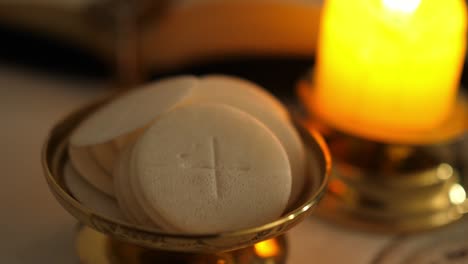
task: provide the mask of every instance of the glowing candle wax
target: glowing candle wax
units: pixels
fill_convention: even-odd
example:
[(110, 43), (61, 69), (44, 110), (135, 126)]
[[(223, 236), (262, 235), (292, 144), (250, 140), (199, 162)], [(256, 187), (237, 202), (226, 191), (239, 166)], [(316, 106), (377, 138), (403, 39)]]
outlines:
[(370, 137), (391, 139), (393, 134), (428, 130), (441, 125), (451, 112), (455, 102), (464, 57), (466, 40), (466, 7), (463, 0), (327, 0), (323, 12), (314, 84), (310, 100), (314, 113), (330, 124), (347, 132)]

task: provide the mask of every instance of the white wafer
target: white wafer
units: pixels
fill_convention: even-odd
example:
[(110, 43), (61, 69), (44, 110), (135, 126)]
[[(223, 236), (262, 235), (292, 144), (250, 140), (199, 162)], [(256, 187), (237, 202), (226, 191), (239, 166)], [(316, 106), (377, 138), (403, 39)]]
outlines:
[(97, 163), (93, 158), (90, 153), (88, 147), (77, 147), (69, 146), (68, 150), (69, 156), (73, 166), (84, 179), (90, 184), (102, 192), (110, 196), (114, 196), (112, 177), (103, 170)]
[(120, 151), (123, 151), (127, 146), (132, 145), (133, 145), (149, 126), (151, 124), (148, 124), (148, 125), (142, 128), (136, 130), (128, 134), (127, 134), (123, 137), (119, 137), (113, 140), (112, 142), (115, 147)]
[(129, 146), (122, 153), (119, 163), (117, 167), (120, 171), (116, 172), (116, 188), (118, 188), (120, 196), (116, 194), (117, 198), (118, 197), (119, 204), (122, 203), (125, 208), (131, 216), (135, 221), (135, 223), (148, 227), (164, 228), (166, 230), (173, 230), (171, 227), (163, 222), (161, 225), (161, 220), (157, 221), (152, 220), (146, 213), (144, 209), (133, 192), (132, 186), (131, 182), (132, 182), (133, 175), (130, 170), (130, 159), (132, 148), (133, 147)]
[(92, 156), (97, 163), (108, 175), (112, 176), (114, 164), (119, 154), (119, 152), (116, 145), (111, 142), (108, 142), (110, 143), (106, 143), (92, 146), (89, 147), (89, 150)]
[(134, 223), (148, 227), (159, 228), (164, 228), (164, 230), (169, 231), (174, 230), (172, 227), (160, 219), (156, 219), (159, 221), (154, 221), (149, 218), (133, 191), (131, 182), (133, 175), (130, 170), (130, 158), (132, 149), (132, 145), (128, 145), (123, 151), (122, 154), (118, 160), (115, 169), (115, 174), (114, 178), (116, 197), (123, 212)]
[(226, 104), (237, 108), (248, 113), (266, 125), (280, 141), (283, 145), (287, 153), (290, 162), (292, 177), (292, 187), (289, 205), (293, 204), (299, 196), (305, 181), (305, 152), (299, 135), (290, 122), (287, 111), (281, 103), (263, 89), (252, 83), (244, 80), (233, 77), (217, 75), (213, 75), (204, 77), (195, 88), (190, 99), (196, 102), (206, 102)]
[(129, 170), (129, 166), (131, 150), (131, 146), (124, 149), (115, 167), (114, 174), (114, 185), (116, 197), (119, 204), (122, 210), (134, 223), (146, 226), (153, 226), (151, 219), (146, 215), (134, 196), (131, 191), (130, 180), (131, 175)]
[(105, 143), (132, 132), (147, 125), (163, 113), (171, 109), (190, 94), (191, 88), (196, 85), (197, 81), (196, 77), (186, 76), (166, 79), (148, 85), (142, 88), (136, 89), (112, 101), (99, 109), (93, 114), (82, 122), (72, 135), (69, 143), (74, 146), (87, 146)]
[(73, 196), (84, 205), (95, 212), (101, 215), (111, 218), (111, 219), (124, 220), (126, 219), (119, 208), (116, 201), (108, 196), (99, 191), (93, 187), (88, 183), (82, 179), (81, 175), (77, 172), (75, 170), (71, 164), (67, 163), (64, 168), (64, 180), (65, 184)]
[(197, 88), (202, 88), (194, 90), (194, 95), (201, 99), (220, 100), (220, 103), (227, 104), (241, 109), (248, 112), (268, 114), (274, 114), (285, 120), (289, 120), (289, 113), (282, 103), (266, 90), (254, 83), (247, 80), (232, 76), (222, 75), (207, 75), (202, 77)]
[(282, 145), (266, 126), (245, 112), (226, 105), (214, 104), (193, 104), (179, 107), (164, 115), (146, 131), (136, 144), (132, 157), (133, 171), (141, 194), (148, 203), (151, 218), (163, 216), (166, 221), (182, 232), (197, 233), (208, 233), (235, 230), (261, 225), (278, 218), (286, 207), (291, 192), (291, 173), (287, 155)]
[[(181, 232), (172, 225), (158, 212), (153, 209), (148, 199), (146, 199), (142, 193), (141, 186), (139, 183), (138, 179), (135, 174), (134, 163), (132, 158), (131, 156), (127, 165), (127, 172), (131, 175), (129, 178), (130, 190), (131, 188), (130, 194), (132, 195), (131, 202), (135, 204), (144, 215), (150, 218), (152, 223), (158, 227), (164, 229), (165, 231), (176, 232)], [(132, 156), (133, 149), (130, 155)]]

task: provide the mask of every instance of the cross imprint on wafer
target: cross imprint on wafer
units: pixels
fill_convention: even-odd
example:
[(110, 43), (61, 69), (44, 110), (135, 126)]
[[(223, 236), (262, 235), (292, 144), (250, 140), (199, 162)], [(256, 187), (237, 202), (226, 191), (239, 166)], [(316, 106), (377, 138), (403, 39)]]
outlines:
[[(213, 184), (213, 192), (216, 198), (218, 198), (220, 194), (219, 191), (220, 183), (220, 179), (219, 174), (220, 170), (228, 170), (240, 172), (247, 172), (251, 169), (249, 165), (243, 165), (233, 166), (228, 168), (218, 164), (219, 158), (218, 160), (218, 155), (219, 149), (218, 142), (216, 137), (212, 136), (208, 142), (210, 155), (210, 161), (204, 164), (202, 163), (194, 164), (196, 165), (182, 163), (182, 168), (187, 169), (198, 169), (209, 170), (213, 176), (212, 178)], [(189, 158), (191, 154), (185, 153), (181, 153), (176, 156), (180, 159), (184, 160)], [(196, 147), (200, 145), (196, 145)]]

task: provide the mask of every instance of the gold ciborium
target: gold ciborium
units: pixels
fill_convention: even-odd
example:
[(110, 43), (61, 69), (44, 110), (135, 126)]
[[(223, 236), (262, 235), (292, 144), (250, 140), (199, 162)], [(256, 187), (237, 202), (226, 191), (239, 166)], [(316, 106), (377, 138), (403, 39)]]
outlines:
[(287, 246), (284, 233), (307, 217), (315, 207), (326, 191), (328, 176), (331, 166), (327, 147), (319, 134), (296, 122), (308, 154), (308, 160), (307, 183), (304, 187), (302, 195), (294, 207), (278, 219), (265, 225), (247, 229), (215, 234), (197, 235), (167, 233), (161, 230), (151, 229), (108, 218), (86, 207), (73, 197), (64, 184), (63, 177), (63, 168), (68, 159), (67, 150), (69, 135), (82, 120), (106, 101), (100, 101), (89, 106), (82, 108), (66, 117), (53, 128), (44, 146), (42, 161), (47, 182), (52, 193), (62, 206), (80, 222), (76, 242), (78, 254), (82, 263), (104, 264), (127, 263), (202, 263), (225, 264), (248, 263), (285, 263), (287, 255)]

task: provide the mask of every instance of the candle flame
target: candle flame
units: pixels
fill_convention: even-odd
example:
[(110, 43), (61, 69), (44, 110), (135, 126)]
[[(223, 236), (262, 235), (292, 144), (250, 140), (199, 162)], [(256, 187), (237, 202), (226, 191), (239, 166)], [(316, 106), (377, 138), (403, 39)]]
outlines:
[(394, 11), (408, 13), (412, 13), (416, 11), (416, 10), (419, 6), (421, 2), (421, 0), (382, 0), (385, 7), (389, 9)]

